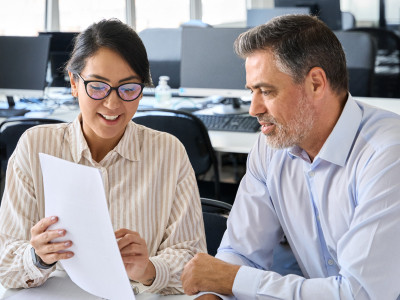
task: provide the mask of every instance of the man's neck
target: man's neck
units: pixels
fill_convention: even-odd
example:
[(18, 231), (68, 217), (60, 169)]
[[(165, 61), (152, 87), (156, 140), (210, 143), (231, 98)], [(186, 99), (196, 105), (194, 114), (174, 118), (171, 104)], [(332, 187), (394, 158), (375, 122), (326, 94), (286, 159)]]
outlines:
[(299, 146), (306, 151), (311, 161), (311, 163), (318, 154), (331, 133), (340, 117), (348, 97), (348, 93), (342, 95), (331, 98), (326, 100), (326, 105), (322, 106), (317, 112), (314, 126), (307, 139)]

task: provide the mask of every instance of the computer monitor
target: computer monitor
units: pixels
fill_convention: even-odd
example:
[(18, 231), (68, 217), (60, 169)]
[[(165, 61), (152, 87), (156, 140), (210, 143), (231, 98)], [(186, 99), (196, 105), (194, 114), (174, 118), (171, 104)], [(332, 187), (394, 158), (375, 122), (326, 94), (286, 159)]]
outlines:
[(316, 15), (324, 22), (333, 30), (341, 30), (342, 26), (340, 4), (340, 0), (275, 0), (275, 7), (306, 7), (310, 8), (310, 12), (314, 15)]
[(271, 19), (278, 16), (289, 14), (310, 14), (310, 7), (276, 7), (278, 8), (260, 9), (247, 9), (247, 20), (246, 25), (249, 27), (254, 27), (263, 24), (267, 22)]
[(179, 90), (181, 95), (194, 96), (219, 96), (229, 98), (238, 98), (250, 95), (249, 91), (245, 89), (246, 79), (244, 61), (234, 53), (233, 46), (235, 39), (248, 28), (206, 28), (184, 27), (182, 31), (181, 70), (181, 86)]
[(7, 96), (9, 107), (16, 105), (12, 96), (27, 97), (42, 97), (46, 86), (46, 74), (50, 41), (50, 37), (46, 36), (36, 37), (6, 36), (0, 36), (0, 95)]
[(51, 38), (50, 42), (49, 63), (51, 78), (50, 86), (55, 87), (69, 87), (69, 82), (68, 77), (64, 70), (65, 65), (68, 60), (73, 49), (74, 39), (78, 33), (76, 32), (40, 32), (38, 36), (50, 36)]

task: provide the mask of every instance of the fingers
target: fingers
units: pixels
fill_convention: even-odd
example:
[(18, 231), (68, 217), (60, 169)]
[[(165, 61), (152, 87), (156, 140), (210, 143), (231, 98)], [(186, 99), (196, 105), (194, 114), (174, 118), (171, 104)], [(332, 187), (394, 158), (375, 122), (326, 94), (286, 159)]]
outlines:
[(52, 217), (47, 217), (42, 219), (35, 225), (31, 228), (31, 234), (32, 236), (40, 234), (46, 231), (49, 226), (54, 224), (58, 221), (58, 217), (54, 216), (50, 216)]
[(58, 238), (66, 236), (66, 230), (62, 229), (57, 229), (51, 230), (47, 229), (58, 221), (58, 217), (52, 217), (47, 217), (42, 219), (36, 224), (31, 228), (31, 240), (30, 242), (36, 253), (45, 263), (50, 264), (57, 261), (62, 259), (66, 259), (72, 257), (75, 253), (66, 250), (72, 246), (72, 241), (63, 241), (51, 242)]
[(119, 239), (117, 243), (119, 248), (121, 252), (121, 254), (129, 252), (142, 252), (139, 250), (146, 246), (146, 243), (144, 239), (143, 240), (139, 234), (139, 233), (125, 229), (120, 229), (115, 232), (115, 235), (118, 240)]
[(74, 256), (74, 253), (71, 251), (67, 251), (68, 248), (72, 246), (72, 242), (68, 241), (67, 242), (63, 242), (50, 244), (44, 247), (44, 248), (48, 247), (48, 251), (43, 251), (43, 254), (42, 251), (43, 247), (39, 250), (35, 250), (36, 254), (47, 264), (51, 264), (54, 262), (64, 259), (68, 259)]
[(121, 228), (123, 229), (117, 229), (119, 230), (115, 231), (115, 235), (117, 239), (121, 238), (126, 235), (129, 234), (135, 234), (140, 235), (137, 232), (129, 230), (125, 228)]

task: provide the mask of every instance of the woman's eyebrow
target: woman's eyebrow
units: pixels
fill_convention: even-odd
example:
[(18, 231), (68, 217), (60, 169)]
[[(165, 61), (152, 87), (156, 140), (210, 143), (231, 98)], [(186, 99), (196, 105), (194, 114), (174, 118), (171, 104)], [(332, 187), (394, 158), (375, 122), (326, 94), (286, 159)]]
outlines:
[[(107, 78), (96, 74), (90, 74), (86, 76), (89, 77), (93, 77), (97, 79), (106, 81), (110, 82), (110, 79)], [(118, 81), (119, 83), (133, 79), (141, 79), (138, 76), (134, 75), (127, 77)]]

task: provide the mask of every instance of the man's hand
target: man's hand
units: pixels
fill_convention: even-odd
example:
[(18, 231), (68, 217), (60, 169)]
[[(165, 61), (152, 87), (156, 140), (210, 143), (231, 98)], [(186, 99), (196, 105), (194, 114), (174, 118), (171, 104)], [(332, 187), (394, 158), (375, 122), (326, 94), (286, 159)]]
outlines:
[(149, 259), (149, 257), (146, 243), (144, 239), (142, 239), (139, 233), (126, 229), (120, 229), (115, 232), (115, 235), (118, 240), (118, 245), (122, 258), (125, 267), (129, 278), (136, 281), (140, 282), (145, 285), (151, 285), (155, 279), (156, 273), (154, 266)]
[(52, 240), (65, 236), (67, 230), (61, 229), (48, 230), (49, 226), (56, 223), (59, 219), (56, 217), (47, 217), (42, 219), (36, 224), (31, 228), (31, 238), (30, 243), (35, 250), (37, 256), (45, 263), (49, 265), (59, 260), (71, 258), (75, 253), (66, 250), (72, 246), (72, 242), (67, 240), (62, 242), (52, 242)]
[[(226, 295), (232, 295), (232, 291), (233, 283), (240, 266), (230, 264), (204, 253), (195, 254), (195, 257), (187, 263), (181, 276), (184, 292), (189, 295), (193, 295), (199, 292), (208, 291)], [(219, 299), (217, 298), (209, 298), (212, 299)]]

